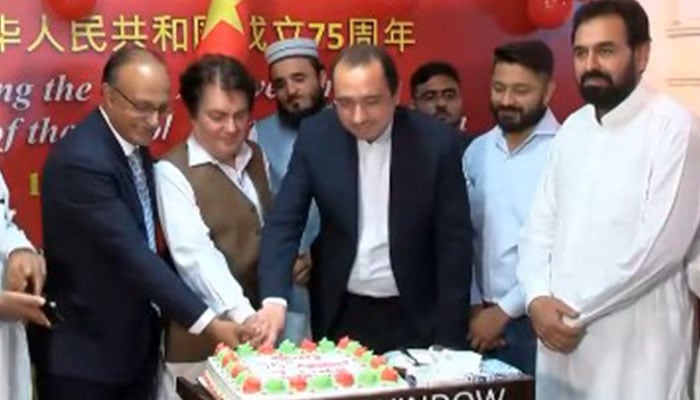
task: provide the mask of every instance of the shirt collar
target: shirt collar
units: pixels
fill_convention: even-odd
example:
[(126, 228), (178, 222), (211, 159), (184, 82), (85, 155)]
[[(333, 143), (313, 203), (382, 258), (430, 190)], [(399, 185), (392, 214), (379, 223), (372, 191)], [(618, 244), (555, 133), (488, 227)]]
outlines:
[(112, 133), (116, 139), (124, 153), (127, 157), (131, 155), (138, 147), (138, 146), (132, 144), (125, 140), (116, 130), (112, 124), (107, 114), (101, 105), (98, 108), (102, 116), (109, 128)]
[(556, 134), (560, 127), (560, 124), (553, 113), (550, 108), (546, 108), (548, 109), (543, 117), (538, 123), (530, 136), (552, 136)]
[[(224, 164), (215, 159), (210, 153), (206, 151), (196, 139), (194, 135), (190, 135), (187, 142), (188, 148), (188, 163), (190, 167), (211, 163), (218, 166), (224, 165), (231, 166), (228, 164)], [(239, 172), (245, 169), (251, 160), (253, 155), (252, 148), (244, 140), (234, 158), (234, 170)]]
[(391, 133), (393, 126), (393, 119), (387, 126), (377, 139), (371, 142), (371, 143), (367, 141), (358, 139), (359, 144), (364, 147), (370, 147), (374, 145), (385, 145), (391, 142)]
[[(513, 154), (517, 152), (538, 136), (554, 136), (560, 127), (560, 125), (553, 112), (548, 107), (544, 115), (536, 125), (531, 133), (518, 148), (514, 149), (511, 153)], [(496, 145), (505, 151), (507, 151), (507, 144), (505, 140), (505, 135), (500, 127), (496, 126), (495, 129), (500, 133), (497, 137)]]
[[(602, 117), (600, 123), (604, 127), (612, 127), (625, 124), (631, 119), (637, 115), (642, 106), (651, 94), (649, 89), (640, 83), (630, 94), (626, 99), (622, 101), (619, 105), (611, 110)], [(595, 118), (595, 108), (591, 107), (594, 118)]]

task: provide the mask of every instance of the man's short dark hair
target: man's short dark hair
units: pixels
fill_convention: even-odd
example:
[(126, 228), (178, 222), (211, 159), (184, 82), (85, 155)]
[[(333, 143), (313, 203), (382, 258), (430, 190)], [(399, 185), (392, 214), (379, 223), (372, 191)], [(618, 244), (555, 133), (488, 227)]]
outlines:
[(418, 67), (412, 75), (410, 79), (410, 85), (411, 95), (415, 100), (417, 87), (425, 83), (435, 76), (443, 75), (448, 77), (455, 81), (458, 85), (461, 83), (459, 75), (456, 69), (449, 63), (442, 61), (432, 61), (424, 64)]
[(621, 18), (625, 24), (627, 35), (627, 42), (630, 48), (634, 49), (643, 44), (651, 42), (648, 17), (642, 6), (635, 0), (599, 0), (589, 2), (581, 6), (577, 11), (574, 17), (571, 39), (573, 45), (576, 33), (580, 25), (592, 19), (603, 16), (615, 15)]
[(528, 40), (526, 41), (520, 41), (510, 42), (497, 47), (494, 51), (494, 58), (493, 65), (500, 63), (517, 64), (525, 67), (540, 75), (550, 78), (553, 74), (554, 63), (552, 51), (544, 42), (537, 40)]
[(331, 75), (333, 77), (337, 66), (342, 63), (352, 67), (369, 64), (372, 60), (378, 60), (383, 68), (384, 75), (392, 96), (396, 94), (398, 90), (399, 79), (396, 65), (391, 57), (384, 48), (368, 44), (358, 44), (344, 48), (332, 64)]
[(111, 54), (103, 69), (102, 78), (102, 83), (106, 83), (112, 86), (116, 84), (118, 73), (121, 67), (133, 61), (140, 60), (153, 60), (165, 66), (165, 63), (162, 57), (153, 51), (133, 45), (127, 45)]
[(256, 88), (255, 80), (241, 62), (229, 56), (218, 54), (207, 54), (190, 64), (180, 77), (180, 94), (190, 115), (194, 117), (197, 113), (205, 85), (214, 84), (225, 92), (241, 91), (245, 94), (249, 109), (252, 110)]

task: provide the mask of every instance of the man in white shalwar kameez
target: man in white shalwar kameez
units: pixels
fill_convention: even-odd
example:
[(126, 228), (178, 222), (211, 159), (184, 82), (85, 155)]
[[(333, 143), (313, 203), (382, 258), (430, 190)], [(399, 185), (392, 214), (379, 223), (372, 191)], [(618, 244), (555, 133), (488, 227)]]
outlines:
[(691, 112), (668, 97), (639, 84), (648, 60), (650, 45), (647, 15), (636, 1), (601, 0), (583, 5), (575, 15), (573, 36), (576, 76), (587, 105), (572, 114), (561, 127), (553, 146), (553, 151), (522, 234), (520, 262), (517, 273), (526, 295), (528, 310), (539, 339), (536, 382), (537, 400), (576, 400), (583, 399), (666, 400), (687, 399), (692, 356), (694, 310), (684, 272), (689, 251), (698, 230), (700, 218), (700, 126)]
[(9, 206), (9, 192), (1, 173), (0, 176), (0, 400), (31, 400), (32, 394), (29, 355), (23, 321), (28, 320), (46, 326), (50, 323), (40, 308), (45, 300), (37, 296), (42, 291), (45, 269), (43, 257), (37, 254), (25, 235), (13, 221), (14, 212)]

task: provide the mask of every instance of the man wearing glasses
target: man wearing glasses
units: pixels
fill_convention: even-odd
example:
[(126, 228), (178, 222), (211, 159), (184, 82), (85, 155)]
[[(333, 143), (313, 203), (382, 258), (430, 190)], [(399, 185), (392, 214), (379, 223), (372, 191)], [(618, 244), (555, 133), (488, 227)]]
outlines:
[[(266, 328), (258, 327), (254, 307), (260, 307), (257, 292), (257, 270), (260, 236), (264, 216), (271, 204), (271, 195), (262, 152), (256, 144), (247, 140), (255, 91), (255, 81), (239, 61), (222, 55), (206, 55), (189, 66), (180, 78), (180, 93), (189, 115), (192, 129), (188, 139), (168, 153), (155, 167), (158, 207), (166, 239), (178, 272), (183, 279), (215, 313), (223, 318), (266, 332)], [(205, 361), (217, 344), (209, 339), (193, 335), (181, 324), (173, 322), (169, 329), (166, 356), (168, 373), (164, 380), (165, 390), (175, 399), (175, 376), (185, 376), (193, 380), (204, 371)]]
[(170, 80), (165, 66), (156, 54), (134, 47), (126, 47), (111, 55), (103, 71), (101, 105), (52, 149), (45, 166), (42, 185), (42, 203), (45, 253), (49, 272), (45, 287), (47, 298), (54, 300), (64, 319), (63, 323), (48, 329), (34, 329), (31, 348), (36, 366), (39, 399), (154, 399), (158, 373), (162, 315), (176, 320), (191, 333), (233, 345), (250, 337), (248, 328), (231, 321), (220, 320), (194, 292), (190, 290), (158, 255), (156, 245), (156, 216), (151, 159), (147, 148), (156, 130), (169, 112)]
[(455, 68), (448, 63), (440, 61), (434, 61), (422, 65), (416, 69), (410, 80), (412, 103), (413, 107), (420, 111), (433, 116), (461, 131), (466, 127), (466, 118), (464, 114), (462, 94), (460, 88), (460, 78)]

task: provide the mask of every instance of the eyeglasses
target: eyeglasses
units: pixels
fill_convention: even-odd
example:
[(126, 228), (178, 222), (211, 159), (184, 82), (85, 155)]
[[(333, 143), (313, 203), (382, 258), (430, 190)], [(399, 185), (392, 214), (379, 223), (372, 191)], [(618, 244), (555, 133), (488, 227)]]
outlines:
[(115, 86), (109, 86), (117, 93), (125, 100), (126, 100), (136, 113), (143, 118), (147, 118), (153, 115), (153, 114), (157, 114), (158, 118), (165, 118), (171, 113), (171, 109), (167, 104), (157, 107), (151, 104), (142, 103), (138, 103), (132, 100), (125, 94), (119, 89)]

